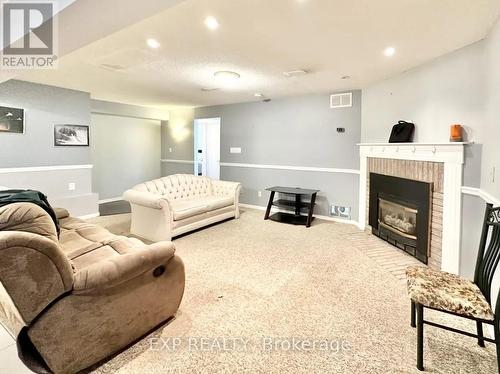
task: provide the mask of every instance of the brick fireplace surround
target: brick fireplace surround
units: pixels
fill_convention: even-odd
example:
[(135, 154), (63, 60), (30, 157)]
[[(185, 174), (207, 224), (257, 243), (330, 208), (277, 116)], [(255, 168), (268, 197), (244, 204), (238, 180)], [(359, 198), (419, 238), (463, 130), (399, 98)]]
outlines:
[(369, 193), (369, 172), (432, 183), (433, 183), (433, 192), (431, 220), (431, 232), (428, 264), (431, 268), (443, 270), (458, 274), (459, 268), (461, 217), (461, 193), (464, 156), (464, 143), (424, 144), (420, 143), (404, 144), (377, 144), (360, 144), (360, 199), (359, 224), (361, 229), (370, 229), (368, 225)]
[[(375, 173), (431, 183), (433, 183), (432, 203), (431, 214), (430, 247), (428, 253), (429, 258), (428, 263), (429, 267), (437, 270), (441, 270), (442, 234), (443, 195), (444, 163), (421, 161), (375, 158), (369, 157), (367, 163), (367, 173)], [(370, 191), (370, 180), (368, 176), (366, 190)], [(369, 195), (367, 192), (367, 218), (369, 208), (368, 204)]]

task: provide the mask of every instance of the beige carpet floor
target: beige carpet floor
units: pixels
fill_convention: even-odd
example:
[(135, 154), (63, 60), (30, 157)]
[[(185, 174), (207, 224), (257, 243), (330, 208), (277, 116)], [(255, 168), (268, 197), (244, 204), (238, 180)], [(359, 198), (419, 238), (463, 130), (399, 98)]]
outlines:
[[(263, 212), (246, 209), (239, 220), (231, 220), (173, 240), (186, 268), (186, 291), (178, 313), (175, 319), (95, 370), (96, 373), (337, 373), (416, 373), (416, 331), (409, 326), (409, 304), (404, 281), (364, 252), (364, 247), (373, 243), (380, 247), (380, 240), (349, 225), (317, 220), (310, 229), (263, 220)], [(474, 339), (425, 326), (425, 366), (428, 373), (493, 373), (497, 372), (495, 350), (492, 343), (481, 349)], [(101, 217), (92, 220), (119, 234), (127, 234), (130, 214)], [(429, 311), (425, 318), (473, 331), (474, 323)], [(294, 348), (288, 345), (293, 339), (316, 345), (315, 349)], [(180, 345), (173, 350), (173, 341)]]

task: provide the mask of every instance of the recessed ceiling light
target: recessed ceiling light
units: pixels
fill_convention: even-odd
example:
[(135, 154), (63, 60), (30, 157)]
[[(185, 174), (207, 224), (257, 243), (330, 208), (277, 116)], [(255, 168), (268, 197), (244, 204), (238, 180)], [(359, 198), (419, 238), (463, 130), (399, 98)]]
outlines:
[(265, 96), (261, 93), (255, 93), (254, 96), (256, 97), (260, 97), (258, 98), (263, 97)]
[(207, 16), (209, 17), (206, 17), (204, 22), (207, 28), (211, 29), (209, 30), (214, 30), (218, 28), (219, 27), (219, 23), (216, 18), (212, 16)]
[(387, 47), (384, 51), (384, 55), (387, 57), (391, 57), (395, 54), (396, 50), (394, 47)]
[(160, 43), (155, 39), (154, 38), (150, 38), (146, 40), (147, 45), (151, 48), (154, 49), (156, 49), (160, 47)]
[(231, 85), (235, 83), (240, 78), (240, 74), (230, 71), (218, 71), (214, 73), (214, 76), (218, 83), (225, 86)]

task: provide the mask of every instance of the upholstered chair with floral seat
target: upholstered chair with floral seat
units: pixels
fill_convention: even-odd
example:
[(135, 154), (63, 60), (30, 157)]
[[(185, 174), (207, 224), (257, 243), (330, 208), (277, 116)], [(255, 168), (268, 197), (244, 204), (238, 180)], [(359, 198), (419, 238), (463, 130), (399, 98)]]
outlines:
[[(424, 324), (476, 338), (481, 347), (485, 347), (485, 342), (496, 343), (497, 359), (500, 374), (500, 303), (496, 302), (495, 311), (492, 306), (498, 298), (498, 291), (492, 290), (492, 283), (500, 258), (500, 207), (494, 208), (491, 204), (487, 204), (473, 282), (454, 274), (435, 270), (422, 266), (413, 266), (406, 269), (408, 295), (409, 294), (411, 301), (411, 326), (417, 328), (417, 368), (424, 371), (423, 356), (423, 342)], [(477, 335), (433, 322), (424, 320), (424, 308), (435, 310), (476, 321)], [(494, 338), (488, 338), (483, 335), (483, 324), (494, 325)]]

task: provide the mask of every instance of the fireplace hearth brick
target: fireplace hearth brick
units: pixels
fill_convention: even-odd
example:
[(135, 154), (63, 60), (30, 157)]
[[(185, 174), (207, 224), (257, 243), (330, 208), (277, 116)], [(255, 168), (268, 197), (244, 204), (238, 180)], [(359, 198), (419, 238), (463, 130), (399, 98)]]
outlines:
[[(433, 183), (433, 191), (431, 221), (431, 231), (429, 251), (428, 266), (433, 269), (440, 270), (441, 266), (443, 219), (443, 196), (444, 174), (444, 163), (423, 161), (376, 158), (369, 157), (367, 161), (367, 191), (370, 191), (369, 180), (369, 173), (375, 173), (420, 181)], [(369, 194), (367, 193), (367, 201), (366, 205), (367, 209), (367, 226), (367, 230), (371, 232), (371, 228), (368, 224), (369, 211)]]

